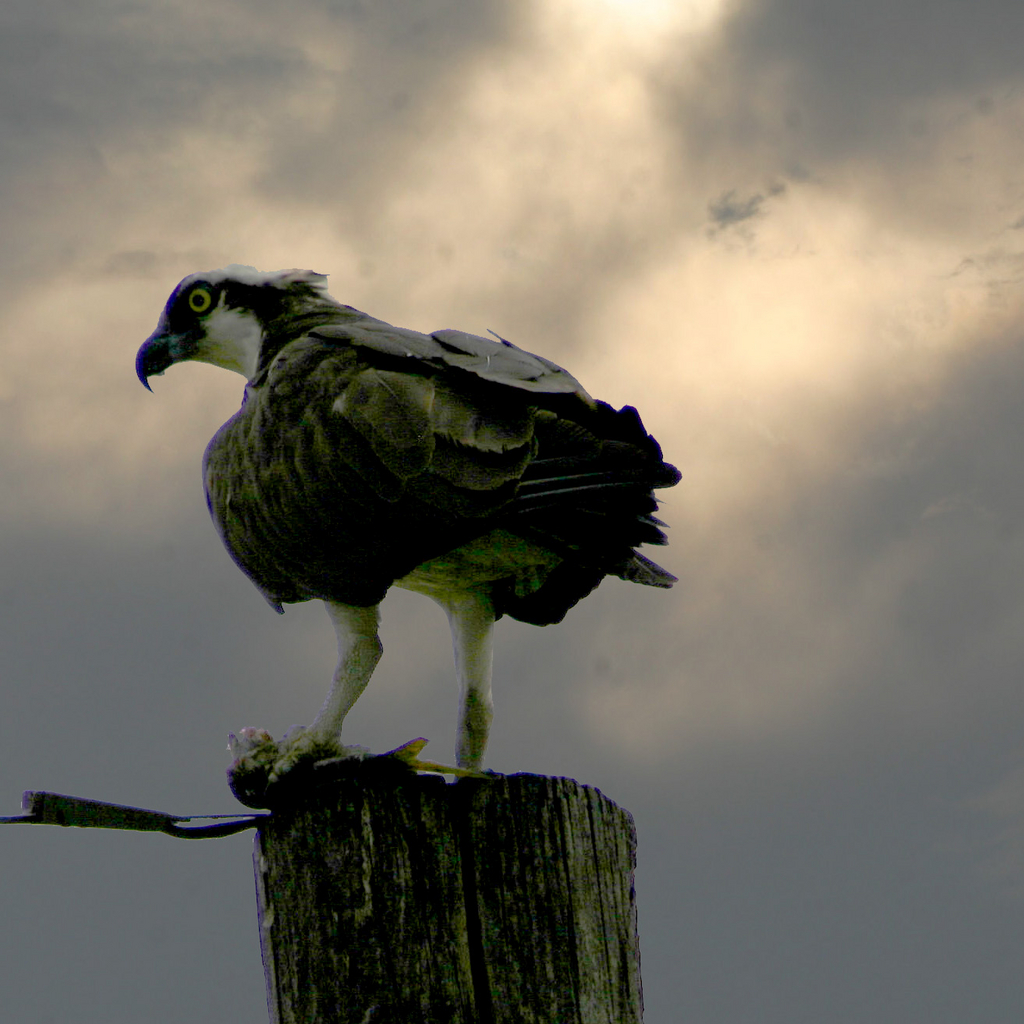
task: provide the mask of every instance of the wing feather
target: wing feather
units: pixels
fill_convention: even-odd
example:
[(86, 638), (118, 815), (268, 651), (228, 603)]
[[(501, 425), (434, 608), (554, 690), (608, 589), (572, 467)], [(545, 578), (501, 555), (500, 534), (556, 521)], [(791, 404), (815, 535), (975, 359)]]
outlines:
[(432, 413), (433, 429), (439, 435), (456, 444), (470, 446), (484, 452), (498, 453), (529, 444), (534, 431), (534, 416), (531, 408), (524, 403), (486, 403), (452, 387), (439, 380), (435, 380), (435, 399)]
[(367, 316), (360, 320), (322, 324), (310, 332), (313, 337), (331, 341), (342, 341), (358, 347), (363, 347), (392, 358), (415, 360), (438, 370), (453, 368), (472, 374), (483, 380), (523, 390), (552, 394), (575, 394), (589, 404), (593, 401), (574, 377), (551, 361), (527, 352), (504, 340), (494, 340), (455, 330), (439, 330), (430, 335), (394, 326)]
[(431, 413), (434, 402), (434, 387), (430, 378), (369, 367), (347, 381), (343, 391), (333, 404), (332, 409), (345, 418), (369, 443), (374, 453), (391, 473), (404, 480), (424, 471), (431, 462), (434, 451), (434, 434), (431, 421)]
[(574, 393), (589, 399), (587, 393), (573, 376), (553, 362), (525, 351), (505, 340), (494, 340), (451, 329), (433, 332), (431, 336), (445, 347), (447, 364), (473, 373), (485, 380), (527, 390), (550, 393)]
[(664, 543), (652, 488), (674, 484), (678, 478), (632, 408), (617, 410), (589, 398), (572, 376), (555, 365), (506, 343), (450, 330), (428, 335), (396, 328), (357, 314), (313, 327), (279, 347), (249, 386), (242, 410), (218, 433), (207, 454), (207, 496), (227, 547), (274, 605), (317, 597), (355, 604), (376, 603), (392, 583), (428, 563), (506, 532), (550, 553), (543, 566), (495, 552), (494, 600), (497, 610), (534, 623), (554, 622), (609, 573), (651, 586), (668, 586), (675, 578), (634, 551), (640, 543)]

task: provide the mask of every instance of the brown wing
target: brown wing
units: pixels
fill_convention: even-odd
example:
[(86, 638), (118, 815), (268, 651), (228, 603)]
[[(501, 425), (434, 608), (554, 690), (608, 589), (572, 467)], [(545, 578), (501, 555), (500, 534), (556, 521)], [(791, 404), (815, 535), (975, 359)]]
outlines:
[(590, 402), (589, 396), (573, 376), (551, 361), (521, 349), (504, 339), (494, 340), (456, 330), (440, 330), (428, 335), (391, 325), (364, 315), (363, 319), (353, 320), (346, 318), (318, 327), (312, 332), (313, 336), (362, 348), (378, 355), (421, 364), (415, 372), (457, 370), (476, 376), (482, 380), (544, 395), (574, 394)]
[[(425, 563), (500, 529), (527, 539), (553, 553), (540, 574), (532, 564), (527, 587), (507, 544), (493, 582), (498, 609), (529, 621), (555, 621), (609, 572), (654, 585), (668, 585), (672, 577), (633, 553), (634, 544), (663, 538), (648, 516), (655, 504), (650, 489), (676, 481), (635, 415), (592, 402), (565, 371), (512, 347), (475, 339), (507, 352), (503, 361), (463, 340), (458, 354), (444, 349), (445, 339), (390, 329), (373, 345), (354, 342), (349, 324), (326, 336), (324, 327), (284, 347), (248, 393), (242, 409), (217, 434), (206, 451), (205, 476), (211, 513), (232, 556), (274, 605), (316, 597), (358, 605), (376, 604), (390, 585)], [(455, 356), (476, 361), (475, 368), (455, 365)], [(511, 379), (517, 372), (519, 383), (500, 382), (481, 371)]]

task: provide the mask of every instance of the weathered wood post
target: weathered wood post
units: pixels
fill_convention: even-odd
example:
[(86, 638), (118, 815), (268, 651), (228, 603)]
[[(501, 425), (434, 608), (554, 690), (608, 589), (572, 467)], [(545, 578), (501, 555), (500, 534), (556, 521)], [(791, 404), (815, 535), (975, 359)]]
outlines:
[(630, 815), (595, 789), (568, 779), (523, 774), (445, 783), (441, 777), (381, 769), (381, 759), (354, 764), (278, 807), (258, 829), (254, 855), (262, 949), (272, 1024), (628, 1024), (643, 1020), (634, 892), (635, 833)]

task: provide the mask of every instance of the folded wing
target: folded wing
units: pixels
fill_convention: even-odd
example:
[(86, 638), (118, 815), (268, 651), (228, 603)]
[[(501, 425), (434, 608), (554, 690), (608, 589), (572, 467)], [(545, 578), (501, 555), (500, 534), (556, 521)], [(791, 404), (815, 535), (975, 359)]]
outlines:
[(506, 343), (448, 330), (429, 335), (393, 328), (377, 320), (347, 320), (320, 325), (281, 349), (249, 389), (242, 410), (216, 435), (207, 452), (206, 479), (211, 511), (234, 558), (273, 603), (318, 598), (355, 605), (375, 604), (392, 583), (456, 550), (478, 566), (493, 562), (492, 588), (496, 612), (539, 623), (556, 621), (608, 573), (651, 586), (670, 586), (675, 578), (633, 550), (641, 543), (664, 543), (652, 490), (679, 480), (631, 407), (618, 411), (591, 399), (573, 377), (554, 364)]

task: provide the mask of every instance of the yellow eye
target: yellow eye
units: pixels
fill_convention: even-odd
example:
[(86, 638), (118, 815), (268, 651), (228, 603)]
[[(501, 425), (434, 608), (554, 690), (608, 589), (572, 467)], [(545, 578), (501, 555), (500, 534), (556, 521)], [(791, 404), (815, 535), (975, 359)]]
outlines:
[(213, 299), (210, 290), (201, 286), (196, 288), (189, 294), (188, 301), (189, 308), (195, 313), (200, 314), (205, 312), (211, 307)]

